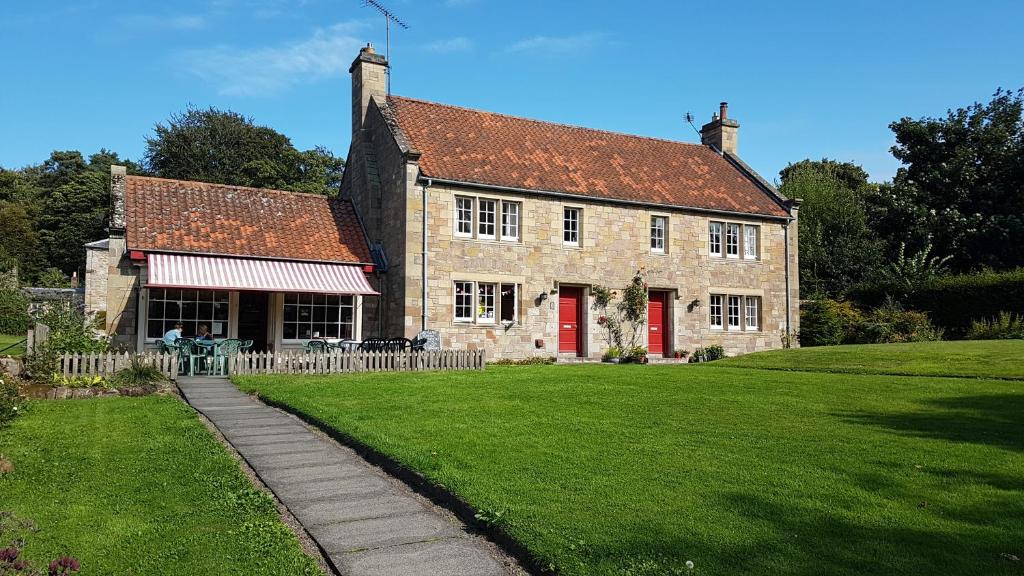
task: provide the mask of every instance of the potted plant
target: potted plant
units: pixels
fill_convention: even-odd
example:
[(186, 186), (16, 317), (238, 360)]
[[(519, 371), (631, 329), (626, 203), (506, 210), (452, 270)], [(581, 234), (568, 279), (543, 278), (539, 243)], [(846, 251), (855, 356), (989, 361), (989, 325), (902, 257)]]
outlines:
[(611, 346), (604, 353), (602, 358), (604, 362), (615, 363), (620, 363), (622, 354), (622, 349), (618, 346)]
[(673, 357), (676, 359), (685, 359), (689, 355), (689, 351), (682, 349), (674, 349)]

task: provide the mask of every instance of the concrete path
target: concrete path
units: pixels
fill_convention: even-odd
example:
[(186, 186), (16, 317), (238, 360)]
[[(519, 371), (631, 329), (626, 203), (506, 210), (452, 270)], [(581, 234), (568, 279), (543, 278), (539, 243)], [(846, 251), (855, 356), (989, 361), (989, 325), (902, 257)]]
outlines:
[(301, 420), (262, 403), (241, 392), (225, 378), (201, 377), (180, 377), (178, 384), (188, 402), (210, 420), (304, 527), (341, 574), (355, 576), (385, 575), (458, 576), (505, 576), (509, 573), (484, 542), (467, 534), (461, 526), (431, 508), (409, 490), (364, 461), (354, 452), (320, 435), (312, 433)]

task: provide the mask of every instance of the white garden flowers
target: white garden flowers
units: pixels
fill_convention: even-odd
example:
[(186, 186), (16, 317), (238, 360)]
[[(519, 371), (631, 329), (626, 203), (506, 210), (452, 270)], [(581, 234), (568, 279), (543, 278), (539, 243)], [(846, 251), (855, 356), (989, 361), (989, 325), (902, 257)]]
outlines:
[(692, 571), (694, 568), (694, 562), (689, 560), (685, 562), (685, 564), (687, 570)]

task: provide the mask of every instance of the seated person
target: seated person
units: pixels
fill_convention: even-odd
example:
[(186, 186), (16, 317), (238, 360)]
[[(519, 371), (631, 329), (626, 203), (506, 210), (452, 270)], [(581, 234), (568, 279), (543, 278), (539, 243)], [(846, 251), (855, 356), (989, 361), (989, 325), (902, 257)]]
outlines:
[(204, 324), (200, 324), (198, 327), (198, 331), (197, 335), (195, 339), (199, 341), (208, 342), (212, 342), (213, 338), (209, 331), (208, 325)]
[(175, 323), (173, 328), (165, 333), (163, 337), (163, 343), (170, 345), (176, 345), (176, 341), (182, 337), (183, 324), (179, 322)]

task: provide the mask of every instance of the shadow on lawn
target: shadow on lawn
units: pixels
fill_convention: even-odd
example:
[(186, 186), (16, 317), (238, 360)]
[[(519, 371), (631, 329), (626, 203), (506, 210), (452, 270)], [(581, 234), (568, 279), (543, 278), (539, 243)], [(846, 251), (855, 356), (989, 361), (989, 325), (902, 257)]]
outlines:
[(839, 417), (848, 422), (889, 429), (899, 433), (920, 437), (988, 445), (1018, 451), (1024, 451), (1024, 394), (994, 394), (990, 395), (958, 396), (935, 399), (923, 403), (926, 409), (915, 412), (874, 412), (864, 411), (837, 413)]

